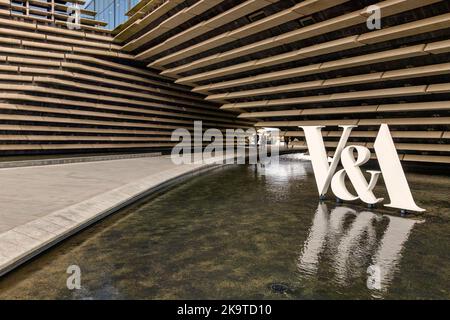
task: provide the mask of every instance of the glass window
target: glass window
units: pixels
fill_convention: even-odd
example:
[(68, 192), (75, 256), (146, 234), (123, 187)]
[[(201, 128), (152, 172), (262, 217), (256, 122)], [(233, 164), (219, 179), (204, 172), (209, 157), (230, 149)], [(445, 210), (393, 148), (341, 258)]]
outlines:
[(85, 5), (86, 9), (98, 12), (95, 18), (97, 20), (103, 21), (109, 23), (105, 28), (113, 29), (127, 20), (126, 14), (131, 8), (137, 4), (141, 0), (92, 0)]

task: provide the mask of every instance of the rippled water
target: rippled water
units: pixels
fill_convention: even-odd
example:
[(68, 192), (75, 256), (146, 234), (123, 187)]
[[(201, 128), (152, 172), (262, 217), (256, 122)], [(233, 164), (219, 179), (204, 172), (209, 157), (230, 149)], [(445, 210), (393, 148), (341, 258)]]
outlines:
[[(260, 298), (265, 299), (367, 299), (375, 298), (412, 299), (450, 299), (450, 258), (450, 209), (449, 196), (450, 178), (409, 174), (408, 178), (418, 205), (428, 209), (427, 214), (401, 217), (395, 211), (379, 208), (369, 211), (362, 203), (335, 205), (334, 198), (319, 204), (313, 175), (309, 163), (297, 161), (282, 161), (278, 164), (262, 168), (258, 166), (229, 166), (192, 179), (162, 194), (112, 216), (71, 238), (0, 280), (0, 298), (63, 299), (163, 299), (169, 298), (200, 299)], [(69, 291), (66, 286), (67, 268), (71, 265), (78, 265), (82, 270), (81, 290)], [(381, 185), (376, 190), (377, 195), (386, 196)]]

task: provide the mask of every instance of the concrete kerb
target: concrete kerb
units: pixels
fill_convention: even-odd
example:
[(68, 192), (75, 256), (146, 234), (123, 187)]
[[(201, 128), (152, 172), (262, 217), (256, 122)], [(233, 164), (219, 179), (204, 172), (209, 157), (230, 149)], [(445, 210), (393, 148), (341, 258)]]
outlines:
[(62, 164), (79, 163), (88, 162), (105, 161), (116, 160), (131, 159), (153, 157), (158, 157), (163, 154), (159, 152), (155, 152), (153, 153), (127, 154), (117, 155), (93, 156), (85, 156), (65, 158), (53, 159), (36, 159), (26, 160), (8, 161), (0, 162), (0, 169), (5, 168), (27, 167), (38, 166), (53, 165)]

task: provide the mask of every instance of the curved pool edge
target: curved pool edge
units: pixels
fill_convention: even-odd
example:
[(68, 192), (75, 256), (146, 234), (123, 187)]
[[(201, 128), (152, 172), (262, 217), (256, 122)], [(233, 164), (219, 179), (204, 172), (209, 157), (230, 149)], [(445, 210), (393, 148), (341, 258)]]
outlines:
[(157, 175), (152, 175), (127, 184), (123, 186), (54, 212), (14, 228), (0, 235), (0, 277), (12, 271), (21, 265), (71, 236), (83, 230), (91, 225), (144, 198), (185, 181), (190, 178), (226, 165), (222, 163), (212, 164), (193, 164), (189, 166), (181, 166), (175, 169), (161, 172)]

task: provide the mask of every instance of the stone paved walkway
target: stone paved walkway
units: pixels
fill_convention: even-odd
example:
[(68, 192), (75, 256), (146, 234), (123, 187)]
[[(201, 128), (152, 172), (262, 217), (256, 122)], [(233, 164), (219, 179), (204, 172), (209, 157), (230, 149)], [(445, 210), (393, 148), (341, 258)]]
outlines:
[(175, 166), (168, 157), (155, 157), (149, 158), (114, 160), (95, 162), (28, 167), (4, 169), (0, 169), (0, 234), (13, 228), (53, 212), (114, 189), (138, 179), (173, 169)]
[(187, 175), (194, 174), (213, 166), (201, 164), (174, 165), (169, 156), (114, 160), (80, 163), (0, 169), (0, 276), (33, 256), (110, 213), (142, 196), (163, 186), (174, 179)]

